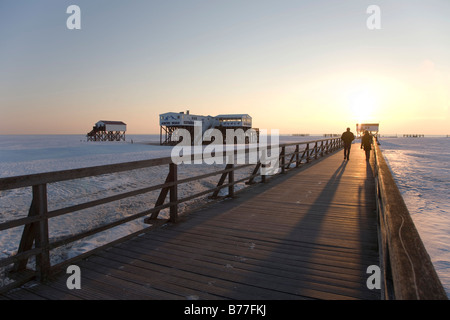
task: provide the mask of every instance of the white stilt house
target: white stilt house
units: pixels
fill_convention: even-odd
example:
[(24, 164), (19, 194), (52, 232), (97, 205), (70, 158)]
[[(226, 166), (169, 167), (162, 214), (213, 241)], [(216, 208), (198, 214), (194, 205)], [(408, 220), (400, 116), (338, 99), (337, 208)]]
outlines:
[[(243, 129), (245, 133), (247, 130), (252, 129), (252, 118), (247, 114), (224, 114), (216, 116), (211, 116), (193, 115), (188, 112), (170, 112), (159, 115), (160, 125), (160, 145), (170, 145), (178, 142), (172, 140), (173, 134), (177, 129), (185, 129), (189, 131), (192, 138), (194, 135), (194, 126), (196, 121), (202, 122), (202, 136), (207, 129), (218, 129), (226, 140), (226, 129)], [(259, 129), (253, 129), (258, 133)]]
[(121, 121), (109, 121), (101, 120), (96, 123), (91, 131), (87, 135), (87, 141), (125, 141), (126, 124)]

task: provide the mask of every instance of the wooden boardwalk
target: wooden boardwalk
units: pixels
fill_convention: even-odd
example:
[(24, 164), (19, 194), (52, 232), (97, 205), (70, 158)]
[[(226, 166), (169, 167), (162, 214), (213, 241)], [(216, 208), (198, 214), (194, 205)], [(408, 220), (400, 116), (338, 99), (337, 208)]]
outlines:
[(77, 263), (81, 271), (81, 289), (68, 290), (66, 286), (67, 274), (61, 273), (45, 285), (34, 282), (20, 289), (16, 289), (0, 297), (4, 299), (233, 299), (243, 300), (258, 299), (264, 300), (321, 299), (381, 299), (380, 291), (367, 289), (367, 266), (379, 264), (376, 215), (375, 190), (371, 164), (366, 163), (363, 151), (354, 144), (350, 161), (343, 161), (342, 151), (274, 178), (267, 183), (255, 185), (243, 192), (236, 194), (236, 198), (221, 201), (181, 217), (179, 223), (166, 225), (97, 253)]

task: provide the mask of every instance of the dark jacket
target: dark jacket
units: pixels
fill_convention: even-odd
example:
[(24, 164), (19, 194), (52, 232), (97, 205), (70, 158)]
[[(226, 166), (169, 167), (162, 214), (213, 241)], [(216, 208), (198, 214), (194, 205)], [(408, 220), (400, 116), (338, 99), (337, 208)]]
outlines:
[(366, 150), (371, 150), (371, 147), (373, 139), (371, 135), (369, 134), (365, 134), (361, 139), (361, 147), (365, 148), (363, 149)]
[(353, 133), (349, 131), (347, 131), (342, 134), (341, 138), (343, 141), (345, 145), (350, 145), (355, 138), (355, 137)]

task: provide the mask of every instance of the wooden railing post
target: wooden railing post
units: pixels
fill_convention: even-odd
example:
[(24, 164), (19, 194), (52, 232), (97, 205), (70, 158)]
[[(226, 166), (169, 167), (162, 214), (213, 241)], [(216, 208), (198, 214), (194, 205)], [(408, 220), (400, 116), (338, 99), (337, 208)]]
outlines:
[(259, 161), (258, 161), (252, 173), (250, 179), (245, 183), (248, 185), (254, 184), (255, 183), (254, 180), (255, 175), (257, 174), (261, 166), (261, 162)]
[(178, 202), (178, 198), (177, 171), (177, 165), (174, 163), (170, 163), (169, 166), (169, 181), (175, 183), (170, 188), (170, 202), (173, 203), (170, 207), (170, 221), (175, 223), (178, 219), (178, 207), (177, 200)]
[(233, 169), (229, 172), (228, 177), (229, 181), (228, 192), (228, 197), (234, 197), (235, 193), (234, 192), (234, 165), (232, 164), (230, 164), (230, 169)]
[[(170, 203), (175, 203), (170, 206), (170, 222), (176, 222), (178, 217), (178, 204), (176, 203), (178, 200), (178, 195), (177, 191), (178, 187), (177, 182), (177, 165), (172, 162), (169, 165), (169, 172), (165, 180), (165, 184), (173, 182), (172, 186), (162, 188), (154, 206), (155, 208), (163, 205), (168, 194), (170, 191), (169, 199)], [(160, 210), (159, 210), (152, 213), (150, 217), (144, 219), (144, 223), (152, 224), (152, 220), (157, 220)]]
[(286, 162), (285, 157), (286, 159), (285, 150), (285, 146), (282, 146), (281, 149), (280, 157), (281, 159), (281, 173), (285, 173), (285, 167), (286, 163), (284, 162)]
[[(223, 185), (227, 176), (232, 172), (227, 170), (234, 168), (233, 167), (233, 164), (229, 163), (228, 163), (225, 168), (226, 172), (225, 172), (222, 174), (216, 187), (218, 188), (219, 187)], [(216, 189), (210, 197), (212, 199), (213, 199), (217, 198), (221, 188), (217, 189), (217, 191)], [(229, 178), (229, 180), (234, 179), (234, 176), (233, 178)]]
[(48, 219), (47, 214), (48, 210), (47, 197), (47, 188), (46, 184), (40, 184), (42, 185), (33, 186), (33, 194), (37, 193), (37, 206), (38, 214), (41, 218), (38, 225), (38, 230), (36, 234), (35, 246), (42, 249), (41, 253), (37, 255), (36, 260), (36, 265), (39, 277), (41, 281), (46, 281), (48, 276), (50, 272), (50, 258), (48, 246), (49, 246), (49, 240)]
[[(46, 280), (50, 271), (49, 243), (48, 220), (47, 214), (48, 210), (47, 203), (47, 190), (46, 183), (32, 186), (33, 197), (28, 216), (39, 216), (39, 221), (27, 224), (24, 228), (18, 250), (18, 254), (32, 249), (33, 243), (35, 243), (35, 247), (41, 249), (41, 251), (36, 257), (36, 270), (39, 280), (44, 281)], [(16, 272), (25, 271), (28, 259), (24, 259), (14, 264), (14, 271)]]
[(305, 149), (306, 153), (306, 162), (309, 163), (310, 161), (310, 153), (309, 144), (308, 142)]

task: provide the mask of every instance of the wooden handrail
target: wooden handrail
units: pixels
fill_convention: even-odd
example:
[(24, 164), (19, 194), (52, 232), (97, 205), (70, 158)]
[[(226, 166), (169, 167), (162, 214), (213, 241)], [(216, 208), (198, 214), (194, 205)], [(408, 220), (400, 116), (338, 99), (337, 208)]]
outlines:
[[(144, 221), (153, 225), (158, 225), (162, 222), (158, 217), (159, 212), (168, 207), (170, 211), (170, 221), (176, 222), (178, 215), (178, 204), (209, 194), (217, 195), (221, 189), (228, 188), (228, 197), (233, 197), (235, 192), (235, 185), (242, 182), (253, 184), (256, 177), (261, 176), (261, 182), (267, 182), (266, 176), (262, 175), (260, 169), (265, 166), (259, 162), (255, 164), (229, 165), (224, 169), (216, 171), (182, 179), (177, 178), (177, 165), (173, 163), (170, 157), (75, 169), (58, 171), (12, 177), (0, 178), (0, 191), (21, 188), (31, 187), (33, 192), (33, 198), (28, 217), (0, 223), (0, 231), (22, 226), (25, 227), (17, 254), (7, 258), (0, 259), (0, 267), (14, 263), (14, 271), (30, 273), (26, 268), (28, 259), (32, 256), (36, 256), (36, 268), (35, 275), (44, 281), (53, 270), (60, 269), (63, 263), (54, 266), (50, 266), (49, 251), (56, 248), (142, 217), (149, 216)], [(165, 182), (155, 185), (95, 200), (50, 211), (47, 210), (47, 185), (52, 183), (83, 178), (128, 171), (157, 166), (169, 166), (169, 172)], [(157, 190), (161, 191), (154, 207), (135, 214), (77, 234), (53, 241), (49, 241), (48, 220), (55, 217), (85, 209)], [(342, 147), (342, 141), (338, 138), (332, 138), (313, 141), (300, 142), (279, 145), (279, 173), (283, 173), (293, 165), (297, 167), (327, 153), (335, 151)], [(180, 198), (178, 196), (178, 185), (216, 175), (222, 175), (216, 187)], [(236, 180), (234, 176), (235, 171), (255, 165), (250, 175)], [(286, 153), (286, 148), (295, 147), (295, 151)], [(239, 150), (235, 150), (234, 154), (241, 154)], [(305, 145), (304, 149), (300, 150), (300, 145)], [(169, 202), (164, 202), (169, 194)], [(224, 181), (228, 176), (228, 182)], [(314, 147), (309, 146), (314, 143)], [(248, 147), (245, 152), (249, 152)]]
[(25, 187), (40, 184), (45, 184), (70, 180), (78, 179), (100, 175), (115, 173), (156, 166), (163, 165), (171, 163), (171, 157), (166, 157), (164, 158), (158, 158), (154, 159), (130, 162), (81, 168), (50, 172), (18, 176), (2, 178), (0, 180), (0, 191)]
[[(164, 158), (159, 158), (122, 163), (89, 167), (41, 173), (10, 177), (0, 178), (0, 191), (26, 187), (39, 184), (45, 184), (77, 179), (94, 176), (121, 172), (163, 165), (167, 165), (173, 162), (171, 157), (162, 157)], [(279, 148), (298, 145), (307, 145), (322, 141), (337, 140), (336, 138), (334, 139), (325, 139), (295, 143), (280, 144)], [(238, 154), (239, 151), (235, 150), (233, 154)], [(245, 149), (244, 152), (249, 153), (249, 149)], [(271, 149), (270, 144), (267, 149)], [(203, 157), (203, 159), (208, 159), (208, 157)], [(194, 154), (191, 159), (194, 159)]]
[(379, 221), (380, 239), (380, 256), (384, 278), (384, 299), (410, 300), (447, 300), (447, 296), (413, 221), (406, 205), (388, 166), (377, 143), (374, 141), (375, 167), (375, 175), (377, 195), (377, 208)]

